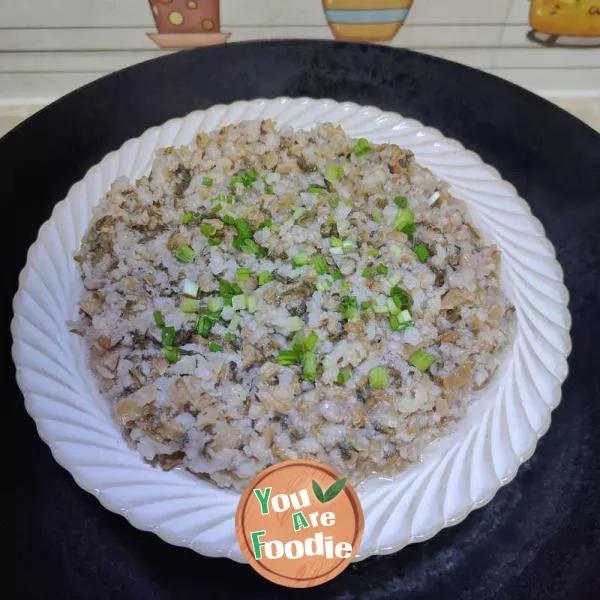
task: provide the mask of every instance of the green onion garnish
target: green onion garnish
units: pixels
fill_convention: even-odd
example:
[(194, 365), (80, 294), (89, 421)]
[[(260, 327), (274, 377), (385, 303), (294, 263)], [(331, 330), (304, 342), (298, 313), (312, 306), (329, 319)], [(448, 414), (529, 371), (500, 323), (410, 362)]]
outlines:
[(358, 309), (358, 301), (356, 296), (343, 296), (340, 301), (340, 311), (346, 320), (351, 320), (357, 317), (359, 312)]
[(339, 203), (339, 198), (332, 196), (333, 197), (329, 197), (328, 202), (329, 206), (334, 209), (338, 207)]
[(274, 192), (271, 186), (267, 185), (265, 185), (264, 189), (264, 193), (267, 195), (273, 195), (274, 193)]
[(313, 382), (316, 380), (317, 370), (317, 359), (316, 355), (312, 352), (306, 352), (303, 359), (303, 379), (309, 381)]
[(231, 344), (235, 344), (237, 340), (237, 336), (233, 333), (229, 332), (226, 332), (223, 337), (225, 341)]
[(193, 221), (194, 217), (194, 213), (192, 212), (185, 212), (182, 217), (182, 221), (181, 219), (182, 224), (188, 224)]
[(349, 252), (357, 248), (356, 243), (356, 242), (352, 240), (348, 239), (344, 239), (342, 242), (342, 248), (344, 252)]
[(163, 353), (165, 358), (168, 362), (173, 363), (178, 362), (180, 358), (180, 352), (178, 348), (170, 346), (164, 347)]
[(211, 207), (210, 212), (215, 213), (217, 213), (221, 211), (223, 207), (222, 203), (219, 202)]
[(213, 179), (209, 177), (205, 176), (204, 176), (202, 180), (203, 185), (207, 187), (212, 187), (213, 183)]
[(208, 315), (202, 315), (197, 320), (195, 329), (198, 334), (205, 338), (209, 335), (211, 330), (214, 323), (214, 319)]
[(360, 157), (372, 151), (372, 148), (368, 140), (364, 138), (360, 138), (354, 147), (353, 152), (355, 156)]
[(200, 233), (206, 237), (210, 237), (213, 236), (216, 232), (216, 228), (213, 226), (207, 223), (202, 223), (200, 226)]
[(401, 231), (408, 225), (414, 224), (415, 214), (413, 210), (406, 208), (408, 209), (402, 209), (398, 211), (393, 222), (393, 226), (397, 231)]
[(416, 231), (416, 225), (415, 223), (411, 223), (402, 228), (402, 232), (403, 232), (408, 235), (413, 235)]
[(311, 351), (313, 350), (315, 346), (319, 339), (318, 335), (314, 332), (311, 332), (307, 338), (306, 337), (305, 346), (306, 350)]
[(403, 196), (396, 196), (393, 201), (400, 208), (404, 209), (408, 207), (409, 202), (407, 197)]
[(372, 276), (372, 272), (370, 269), (366, 268), (365, 268), (362, 273), (362, 276), (366, 278), (368, 278)]
[(259, 286), (265, 285), (266, 283), (270, 282), (273, 278), (273, 273), (270, 271), (264, 271), (260, 273), (259, 272), (258, 281)]
[(197, 297), (199, 289), (198, 283), (185, 278), (183, 286), (183, 294), (190, 297), (195, 298)]
[(241, 180), (244, 186), (248, 187), (257, 181), (257, 175), (255, 171), (250, 169), (245, 171), (241, 174)]
[(239, 175), (235, 175), (230, 179), (229, 189), (234, 193), (236, 192), (236, 188), (238, 184), (244, 185), (243, 178)]
[(371, 309), (372, 309), (373, 306), (371, 301), (363, 301), (361, 304), (361, 311), (365, 312)]
[(321, 255), (317, 255), (312, 258), (312, 263), (316, 270), (319, 275), (323, 275), (329, 272), (329, 266), (325, 257)]
[(232, 297), (232, 306), (234, 310), (241, 310), (246, 309), (247, 305), (247, 299), (245, 295), (241, 294)]
[(345, 369), (340, 370), (338, 374), (337, 381), (339, 384), (343, 385), (348, 381), (350, 380), (352, 376), (351, 370), (349, 367), (343, 368)]
[(390, 295), (397, 307), (402, 310), (410, 308), (413, 304), (413, 300), (409, 293), (401, 288), (396, 286), (392, 288)]
[(342, 281), (340, 285), (341, 291), (341, 292), (345, 294), (349, 292), (351, 288), (349, 283), (346, 281)]
[(294, 348), (292, 349), (284, 350), (280, 350), (276, 359), (277, 363), (284, 366), (287, 366), (295, 364), (299, 364), (302, 362), (303, 354), (302, 349), (298, 348)]
[(398, 315), (392, 313), (389, 317), (389, 321), (390, 329), (393, 331), (398, 331), (401, 329), (399, 320)]
[(207, 302), (207, 306), (208, 310), (212, 313), (220, 313), (224, 306), (225, 302), (222, 297), (210, 297)]
[(184, 297), (181, 302), (179, 309), (183, 312), (188, 313), (195, 313), (200, 311), (201, 305), (200, 300), (188, 297)]
[(373, 221), (377, 224), (381, 224), (382, 222), (382, 212), (379, 210), (375, 210), (372, 215)]
[(219, 283), (219, 292), (220, 296), (224, 299), (225, 304), (231, 306), (233, 296), (243, 294), (242, 289), (235, 283), (229, 282), (225, 280), (221, 280)]
[(272, 227), (272, 219), (269, 218), (262, 221), (258, 227), (259, 230), (264, 228), (268, 228)]
[(268, 251), (266, 248), (258, 246), (256, 252), (255, 250), (255, 254), (259, 259), (266, 258), (268, 255)]
[(196, 257), (195, 251), (189, 246), (183, 245), (178, 248), (175, 252), (175, 257), (181, 262), (186, 263), (190, 263), (194, 261)]
[(166, 347), (167, 346), (171, 346), (173, 342), (176, 332), (175, 328), (172, 326), (163, 328), (161, 333), (162, 341), (162, 345)]
[(430, 256), (430, 253), (427, 247), (423, 244), (418, 244), (414, 246), (413, 250), (420, 262), (425, 263)]
[(332, 278), (327, 275), (322, 275), (317, 278), (316, 287), (317, 291), (324, 292), (330, 290), (332, 286), (333, 282)]
[(209, 342), (208, 347), (211, 352), (223, 352), (223, 346), (215, 342)]
[(384, 367), (379, 366), (372, 368), (369, 372), (369, 386), (374, 389), (380, 389), (386, 387), (388, 383), (388, 370)]
[(155, 324), (159, 327), (164, 327), (166, 323), (165, 322), (164, 316), (162, 312), (159, 310), (157, 310), (153, 312), (153, 316)]
[(295, 267), (300, 267), (306, 265), (310, 262), (310, 258), (306, 252), (302, 251), (292, 257), (292, 262)]
[(247, 268), (241, 267), (243, 268), (238, 268), (236, 272), (236, 280), (238, 283), (242, 283), (248, 280), (253, 273), (253, 271), (251, 268)]
[(247, 239), (251, 238), (253, 233), (249, 223), (246, 219), (236, 219), (234, 223), (236, 229), (239, 237), (243, 239)]
[(248, 312), (252, 314), (256, 312), (257, 308), (257, 299), (255, 295), (248, 295), (246, 299), (246, 307), (248, 311)]
[(344, 173), (343, 168), (338, 166), (331, 165), (326, 168), (325, 179), (330, 182), (334, 182), (339, 181), (343, 177)]
[(322, 186), (318, 185), (312, 185), (307, 189), (307, 193), (318, 194), (322, 193), (326, 191), (326, 188)]
[(209, 246), (215, 246), (219, 245), (222, 241), (222, 238), (218, 237), (212, 237), (208, 239), (208, 242)]
[(434, 363), (436, 359), (433, 355), (423, 350), (417, 350), (409, 359), (408, 363), (419, 370), (419, 371), (424, 372), (428, 370)]
[(342, 278), (342, 274), (339, 268), (335, 268), (333, 272), (332, 273), (332, 277), (334, 281), (336, 281)]
[(389, 268), (384, 264), (379, 264), (375, 269), (377, 273), (383, 275), (387, 275), (389, 271)]
[(381, 252), (377, 249), (370, 249), (369, 251), (368, 249), (367, 255), (370, 257), (377, 257), (380, 253)]
[(225, 214), (222, 218), (223, 223), (227, 225), (231, 226), (235, 225), (235, 218), (234, 216), (229, 214)]

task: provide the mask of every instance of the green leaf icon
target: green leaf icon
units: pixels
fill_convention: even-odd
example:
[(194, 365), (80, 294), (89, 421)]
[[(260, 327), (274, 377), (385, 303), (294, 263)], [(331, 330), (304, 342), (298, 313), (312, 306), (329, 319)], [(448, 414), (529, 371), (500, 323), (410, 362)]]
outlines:
[(324, 495), (323, 491), (318, 483), (314, 479), (312, 482), (312, 488), (315, 495), (319, 502), (323, 503), (325, 502)]
[(312, 480), (312, 485), (313, 491), (316, 497), (321, 503), (325, 503), (330, 501), (334, 499), (342, 491), (347, 480), (346, 477), (336, 481), (324, 492), (316, 481)]

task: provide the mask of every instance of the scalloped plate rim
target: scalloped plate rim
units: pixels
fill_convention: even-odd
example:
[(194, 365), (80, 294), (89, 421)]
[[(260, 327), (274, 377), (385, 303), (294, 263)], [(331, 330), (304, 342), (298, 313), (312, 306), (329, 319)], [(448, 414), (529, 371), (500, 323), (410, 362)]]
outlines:
[(566, 370), (559, 376), (555, 376), (558, 391), (556, 399), (548, 405), (548, 412), (544, 423), (536, 430), (532, 428), (535, 438), (530, 446), (517, 457), (516, 466), (506, 474), (492, 492), (479, 501), (474, 502), (458, 514), (437, 522), (425, 532), (417, 535), (413, 534), (393, 545), (375, 545), (356, 555), (354, 562), (363, 560), (371, 556), (392, 554), (411, 544), (428, 540), (445, 528), (460, 524), (468, 515), (489, 503), (500, 489), (512, 481), (518, 473), (520, 466), (534, 454), (539, 441), (550, 428), (553, 412), (562, 400), (562, 385), (569, 374), (568, 358), (572, 351), (572, 340), (570, 334), (572, 319), (569, 311), (570, 293), (564, 282), (564, 272), (557, 260), (554, 246), (546, 236), (545, 228), (532, 212), (530, 206), (518, 193), (515, 187), (504, 179), (496, 168), (484, 162), (478, 154), (468, 149), (458, 140), (444, 136), (438, 129), (423, 125), (420, 121), (404, 117), (399, 113), (382, 110), (372, 105), (363, 105), (348, 101), (339, 102), (331, 98), (289, 97), (242, 99), (228, 104), (218, 104), (167, 120), (162, 124), (148, 128), (137, 137), (124, 141), (119, 148), (108, 153), (97, 163), (88, 169), (80, 180), (71, 185), (65, 197), (53, 207), (50, 217), (40, 226), (35, 240), (28, 249), (26, 262), (19, 274), (19, 288), (12, 301), (13, 313), (10, 329), (13, 340), (12, 355), (16, 370), (16, 379), (25, 401), (25, 408), (34, 422), (39, 436), (49, 448), (55, 461), (70, 474), (77, 485), (94, 496), (103, 507), (124, 518), (137, 529), (155, 534), (166, 542), (179, 547), (187, 547), (207, 557), (225, 557), (242, 564), (247, 562), (228, 551), (221, 551), (198, 540), (192, 542), (177, 538), (160, 529), (162, 525), (150, 522), (142, 522), (127, 513), (132, 509), (113, 505), (80, 471), (80, 467), (71, 462), (44, 428), (44, 417), (36, 414), (23, 381), (22, 368), (18, 363), (20, 322), (18, 310), (25, 278), (29, 275), (31, 257), (42, 240), (47, 229), (86, 180), (94, 176), (102, 166), (143, 139), (147, 139), (154, 133), (180, 124), (185, 120), (203, 116), (209, 110), (228, 109), (238, 106), (277, 104), (283, 107), (292, 103), (307, 106), (316, 103), (345, 110), (351, 109), (353, 113), (370, 113), (371, 120), (390, 119), (400, 121), (403, 128), (413, 127), (433, 138), (428, 143), (442, 142), (450, 145), (454, 151), (469, 155), (475, 166), (486, 172), (490, 178), (488, 182), (499, 184), (519, 205), (536, 231), (543, 239), (549, 256), (545, 257), (552, 265), (553, 272), (562, 289), (563, 296), (560, 313), (563, 332), (561, 340), (566, 345), (561, 351)]

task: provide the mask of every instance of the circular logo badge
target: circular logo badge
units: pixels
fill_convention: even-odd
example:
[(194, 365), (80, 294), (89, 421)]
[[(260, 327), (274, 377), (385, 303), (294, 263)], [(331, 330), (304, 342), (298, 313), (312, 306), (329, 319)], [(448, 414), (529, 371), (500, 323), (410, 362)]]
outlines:
[(245, 490), (236, 512), (236, 535), (242, 551), (252, 567), (266, 579), (285, 587), (304, 588), (317, 586), (331, 580), (347, 567), (358, 550), (364, 529), (364, 517), (357, 495), (345, 478), (328, 466), (312, 461), (292, 460), (276, 464), (261, 472)]

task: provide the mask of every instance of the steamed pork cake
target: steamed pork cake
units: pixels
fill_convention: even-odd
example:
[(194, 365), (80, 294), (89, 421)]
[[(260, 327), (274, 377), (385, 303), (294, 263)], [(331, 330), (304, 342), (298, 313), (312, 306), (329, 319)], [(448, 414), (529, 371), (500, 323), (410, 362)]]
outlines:
[(411, 152), (393, 145), (350, 139), (339, 126), (325, 124), (308, 131), (278, 130), (272, 121), (255, 121), (225, 127), (215, 133), (199, 133), (191, 146), (158, 150), (149, 175), (134, 182), (118, 179), (96, 209), (77, 256), (85, 289), (80, 301), (80, 320), (70, 326), (88, 342), (90, 366), (105, 397), (114, 405), (114, 416), (143, 457), (167, 470), (178, 465), (226, 487), (240, 489), (258, 472), (279, 460), (305, 458), (328, 463), (356, 483), (373, 473), (393, 473), (419, 458), (425, 446), (460, 418), (473, 394), (489, 382), (509, 341), (514, 310), (499, 288), (499, 250), (483, 241), (468, 220), (464, 206), (449, 195), (446, 185), (416, 163)]

